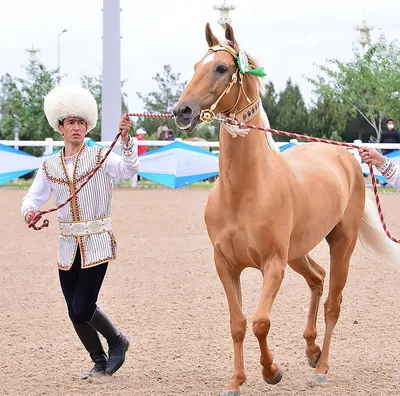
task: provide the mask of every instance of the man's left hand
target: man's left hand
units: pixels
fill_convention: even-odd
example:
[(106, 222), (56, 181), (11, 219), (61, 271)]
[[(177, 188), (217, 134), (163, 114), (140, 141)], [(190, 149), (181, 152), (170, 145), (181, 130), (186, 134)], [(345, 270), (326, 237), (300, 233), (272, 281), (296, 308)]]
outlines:
[(125, 142), (123, 143), (127, 144), (129, 140), (128, 133), (131, 127), (131, 122), (129, 117), (128, 114), (124, 114), (121, 119), (119, 124), (119, 128), (121, 132), (121, 139)]

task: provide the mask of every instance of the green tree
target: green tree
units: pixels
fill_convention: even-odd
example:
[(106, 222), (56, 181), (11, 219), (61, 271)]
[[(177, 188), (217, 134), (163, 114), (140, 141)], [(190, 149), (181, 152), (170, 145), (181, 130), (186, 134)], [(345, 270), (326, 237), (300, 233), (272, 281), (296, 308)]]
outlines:
[(265, 111), (268, 117), (271, 127), (272, 128), (276, 128), (277, 119), (278, 115), (278, 108), (277, 104), (278, 100), (278, 96), (275, 90), (274, 83), (270, 82), (265, 85), (265, 93), (261, 97), (262, 104)]
[[(163, 71), (162, 75), (158, 73), (153, 78), (156, 82), (159, 90), (144, 94), (137, 92), (137, 94), (144, 103), (145, 111), (151, 113), (172, 113), (172, 109), (179, 99), (187, 82), (180, 82), (180, 73), (174, 74), (170, 65), (164, 65)], [(184, 137), (182, 133), (177, 129), (173, 119), (138, 118), (137, 126), (144, 128), (150, 135), (148, 136), (154, 138), (158, 127), (162, 125), (166, 125), (177, 132), (177, 136)]]
[[(277, 105), (278, 111), (276, 122), (276, 129), (280, 129), (285, 131), (298, 133), (300, 134), (304, 134), (308, 133), (308, 113), (298, 85), (297, 84), (293, 85), (289, 77), (285, 89), (280, 93), (279, 100)], [(283, 139), (287, 141), (287, 138)]]
[[(50, 137), (56, 140), (61, 140), (61, 136), (49, 126), (43, 110), (44, 96), (56, 85), (57, 79), (57, 70), (47, 70), (43, 64), (36, 62), (29, 64), (26, 68), (26, 78), (15, 78), (7, 74), (0, 79), (0, 137), (3, 139), (14, 139), (14, 127), (20, 126), (19, 138), (22, 140), (43, 140)], [(36, 148), (32, 147), (24, 150), (36, 155), (40, 155), (44, 152), (42, 148)]]
[[(102, 76), (93, 77), (93, 76), (84, 75), (81, 79), (81, 83), (82, 87), (90, 91), (94, 97), (97, 103), (98, 107), (98, 119), (96, 127), (90, 131), (89, 135), (93, 140), (97, 141), (101, 141), (101, 130), (102, 108), (101, 106), (102, 102)], [(122, 92), (121, 105), (121, 113), (128, 113), (128, 108), (126, 102), (127, 97), (126, 93)], [(121, 89), (125, 85), (123, 80), (121, 83)], [(117, 132), (117, 125), (116, 130)]]
[(332, 97), (340, 101), (348, 112), (354, 117), (361, 115), (371, 126), (379, 139), (382, 129), (382, 122), (385, 117), (396, 118), (400, 105), (400, 48), (396, 42), (387, 43), (384, 35), (381, 35), (378, 41), (370, 46), (368, 50), (364, 52), (354, 49), (354, 59), (348, 62), (343, 62), (337, 59), (328, 59), (326, 65), (317, 66), (321, 72), (315, 79), (307, 79), (315, 86), (316, 92), (324, 96)]
[(343, 107), (343, 106), (339, 101), (332, 98), (319, 95), (317, 101), (311, 109), (309, 113), (308, 125), (310, 135), (327, 139), (333, 139), (338, 140), (345, 130), (347, 121), (346, 112)]

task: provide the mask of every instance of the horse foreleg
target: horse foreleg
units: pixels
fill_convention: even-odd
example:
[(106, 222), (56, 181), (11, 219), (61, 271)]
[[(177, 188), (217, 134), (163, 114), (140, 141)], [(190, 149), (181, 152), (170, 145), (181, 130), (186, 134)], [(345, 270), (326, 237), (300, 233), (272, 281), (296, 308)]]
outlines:
[(259, 304), (253, 319), (253, 333), (258, 339), (260, 350), (260, 362), (262, 366), (262, 372), (264, 380), (269, 384), (276, 384), (282, 379), (282, 372), (277, 365), (273, 363), (273, 358), (267, 344), (267, 338), (270, 327), (270, 315), (273, 303), (277, 294), (283, 279), (284, 273), (284, 264), (275, 262), (269, 262), (263, 271), (263, 286), (262, 293)]
[(225, 391), (220, 396), (238, 396), (240, 386), (245, 382), (246, 378), (244, 367), (243, 346), (246, 330), (247, 321), (242, 311), (242, 300), (240, 278), (240, 271), (231, 267), (228, 263), (217, 250), (214, 250), (214, 258), (217, 271), (225, 291), (229, 307), (230, 317), (230, 325), (231, 333), (234, 345), (234, 370), (231, 382), (226, 387)]
[(296, 272), (304, 277), (310, 289), (311, 295), (306, 327), (304, 331), (303, 336), (306, 342), (306, 355), (311, 367), (315, 368), (321, 353), (320, 347), (316, 344), (317, 330), (316, 326), (318, 310), (320, 301), (322, 295), (325, 275), (325, 270), (313, 260), (310, 256), (306, 255), (298, 259), (288, 262), (289, 266)]

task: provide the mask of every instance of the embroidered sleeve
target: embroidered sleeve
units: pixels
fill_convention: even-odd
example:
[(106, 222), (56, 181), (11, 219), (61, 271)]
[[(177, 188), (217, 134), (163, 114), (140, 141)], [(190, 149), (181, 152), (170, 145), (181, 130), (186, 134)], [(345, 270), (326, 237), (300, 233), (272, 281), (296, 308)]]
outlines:
[(49, 200), (51, 193), (51, 188), (49, 183), (46, 179), (43, 172), (43, 165), (38, 170), (37, 174), (33, 182), (26, 195), (23, 197), (21, 209), (21, 214), (24, 219), (27, 213), (32, 210), (37, 210)]
[(400, 189), (400, 177), (399, 166), (393, 163), (390, 159), (386, 157), (385, 162), (379, 166), (376, 167), (385, 178), (392, 187), (398, 190)]
[(134, 139), (128, 135), (130, 139), (126, 145), (122, 140), (121, 143), (121, 156), (113, 152), (111, 152), (104, 163), (105, 167), (105, 171), (108, 176), (112, 178), (123, 179), (133, 177), (137, 173), (139, 169), (139, 159), (138, 155), (137, 146)]
[(377, 166), (377, 168), (384, 177), (388, 180), (392, 178), (396, 172), (397, 170), (397, 165), (392, 162), (389, 158), (385, 157), (386, 158), (384, 162), (381, 165)]
[(125, 143), (121, 138), (121, 151), (123, 156), (131, 156), (135, 154), (137, 155), (137, 145), (134, 140), (129, 134), (128, 136), (129, 138), (128, 143)]

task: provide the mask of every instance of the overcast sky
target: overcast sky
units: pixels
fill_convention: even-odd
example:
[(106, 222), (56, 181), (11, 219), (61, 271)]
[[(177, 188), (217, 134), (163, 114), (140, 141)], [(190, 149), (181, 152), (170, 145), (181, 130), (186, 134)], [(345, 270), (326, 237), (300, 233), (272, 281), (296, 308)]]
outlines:
[[(345, 61), (351, 57), (353, 45), (358, 41), (359, 33), (353, 29), (364, 19), (375, 28), (371, 37), (376, 37), (382, 29), (390, 40), (400, 39), (400, 2), (389, 0), (374, 1), (370, 0), (282, 0), (278, 1), (260, 0), (230, 0), (226, 2), (238, 6), (231, 13), (232, 23), (237, 40), (242, 47), (260, 61), (267, 74), (267, 78), (273, 82), (278, 90), (284, 88), (286, 80), (291, 77), (294, 82), (299, 84), (305, 99), (309, 104), (312, 86), (304, 80), (304, 75), (314, 77), (316, 69), (313, 63), (322, 64), (326, 58), (337, 57)], [(127, 80), (124, 90), (128, 95), (128, 105), (131, 112), (143, 111), (143, 104), (135, 92), (147, 93), (157, 88), (151, 77), (162, 71), (164, 64), (171, 64), (173, 72), (180, 72), (183, 80), (191, 79), (194, 63), (204, 55), (207, 49), (204, 33), (205, 24), (209, 21), (217, 37), (223, 34), (222, 28), (217, 24), (220, 12), (213, 9), (213, 4), (222, 4), (224, 0), (156, 0), (150, 1), (121, 0), (121, 68), (122, 78)], [(69, 30), (61, 36), (61, 72), (67, 76), (63, 79), (62, 84), (79, 84), (82, 74), (99, 75), (102, 69), (102, 0), (0, 0), (0, 60), (0, 76), (9, 73), (14, 76), (24, 76), (23, 66), (27, 64), (29, 55), (25, 50), (33, 45), (40, 50), (37, 58), (49, 68), (57, 68), (57, 36), (64, 29)]]

